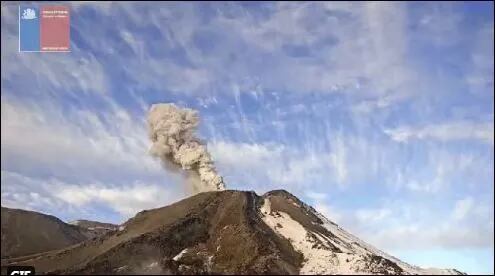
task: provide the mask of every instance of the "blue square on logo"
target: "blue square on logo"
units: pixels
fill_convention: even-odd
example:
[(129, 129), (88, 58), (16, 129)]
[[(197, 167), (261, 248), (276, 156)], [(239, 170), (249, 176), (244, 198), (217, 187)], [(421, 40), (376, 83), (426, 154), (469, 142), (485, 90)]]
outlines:
[(40, 51), (40, 29), (39, 8), (32, 6), (19, 6), (19, 47), (20, 51)]

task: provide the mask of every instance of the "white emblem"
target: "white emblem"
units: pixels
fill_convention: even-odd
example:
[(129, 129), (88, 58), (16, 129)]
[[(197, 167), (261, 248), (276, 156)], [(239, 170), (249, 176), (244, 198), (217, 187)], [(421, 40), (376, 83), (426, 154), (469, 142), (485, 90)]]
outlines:
[(34, 9), (26, 8), (28, 9), (23, 10), (23, 14), (21, 18), (24, 19), (29, 20), (38, 18), (36, 17), (36, 13)]

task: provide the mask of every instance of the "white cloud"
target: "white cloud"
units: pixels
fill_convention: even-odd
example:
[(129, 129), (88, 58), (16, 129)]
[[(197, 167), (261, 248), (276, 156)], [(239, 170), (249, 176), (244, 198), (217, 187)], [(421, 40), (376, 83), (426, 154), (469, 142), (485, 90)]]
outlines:
[(62, 111), (59, 106), (43, 101), (21, 103), (2, 97), (1, 136), (2, 160), (2, 203), (16, 208), (27, 209), (53, 214), (65, 210), (64, 215), (93, 217), (92, 206), (95, 202), (110, 208), (127, 218), (142, 209), (162, 206), (166, 203), (181, 198), (183, 191), (178, 191), (182, 179), (180, 175), (165, 171), (157, 160), (152, 159), (148, 153), (148, 140), (145, 125), (141, 118), (134, 118), (125, 110), (111, 101), (107, 102), (109, 110), (98, 115), (89, 110), (77, 109)]
[(442, 47), (451, 46), (460, 42), (462, 38), (462, 33), (460, 29), (463, 19), (463, 14), (455, 11), (455, 4), (444, 2), (442, 3), (429, 3), (429, 5), (424, 5), (420, 19), (419, 17), (418, 33), (423, 39), (437, 47)]
[[(270, 9), (270, 16), (259, 17), (251, 10), (235, 4), (215, 7), (215, 12), (204, 21), (204, 11), (186, 3), (175, 3), (166, 9), (142, 10), (149, 19), (145, 23), (136, 13), (133, 5), (114, 5), (115, 18), (143, 27), (156, 27), (160, 39), (150, 42), (149, 46), (167, 45), (159, 56), (143, 51), (139, 41), (147, 40), (146, 33), (131, 36), (128, 30), (121, 30), (122, 39), (136, 55), (124, 60), (113, 60), (115, 66), (119, 66), (133, 79), (150, 87), (182, 93), (204, 94), (213, 91), (231, 92), (231, 84), (239, 84), (243, 93), (257, 86), (269, 91), (286, 90), (293, 93), (359, 90), (359, 94), (374, 97), (393, 93), (407, 94), (409, 85), (416, 75), (407, 58), (405, 6), (399, 3), (390, 4), (374, 3), (359, 4), (351, 3), (308, 3), (301, 5), (289, 3), (275, 3)], [(83, 22), (74, 27), (83, 38), (96, 37), (105, 37), (106, 24), (95, 29)], [(113, 54), (104, 41), (84, 39), (93, 48)], [(291, 49), (309, 49), (301, 57)], [(96, 11), (107, 14), (110, 9), (97, 7)], [(215, 40), (213, 45), (207, 41), (201, 41), (202, 36)], [(75, 4), (77, 8), (84, 5)]]
[(280, 183), (278, 185), (302, 188), (303, 187), (311, 186), (311, 182), (319, 178), (321, 179), (328, 169), (332, 169), (329, 161), (328, 154), (323, 153), (321, 154), (315, 154), (309, 153), (307, 154), (292, 154), (288, 156), (284, 156), (283, 159), (279, 160), (275, 169), (270, 175), (270, 180), (274, 183)]
[(346, 182), (348, 171), (347, 167), (346, 146), (343, 142), (342, 139), (337, 139), (333, 145), (332, 146), (334, 149), (330, 155), (330, 162), (334, 170), (337, 182), (341, 185), (342, 185)]
[[(289, 179), (295, 183), (301, 180), (299, 173), (292, 171), (294, 169), (304, 172), (305, 168), (291, 165), (292, 159), (283, 162), (288, 157), (284, 145), (274, 144), (258, 144), (236, 143), (225, 141), (217, 141), (208, 144), (208, 148), (212, 155), (213, 159), (221, 174), (226, 178), (228, 187), (247, 187), (256, 190), (260, 193), (266, 192), (270, 187), (275, 188), (280, 188), (286, 185)], [(240, 183), (231, 183), (236, 180)], [(299, 176), (298, 180), (293, 178)]]
[(432, 139), (441, 141), (464, 140), (476, 140), (493, 145), (494, 139), (494, 126), (493, 122), (484, 123), (468, 121), (457, 121), (453, 122), (449, 122), (438, 124), (433, 124), (420, 127), (401, 127), (393, 129), (385, 129), (384, 131), (392, 140), (405, 143), (414, 139)]
[(57, 183), (55, 186), (58, 191), (55, 196), (69, 204), (73, 204), (80, 207), (95, 203), (103, 203), (126, 217), (134, 216), (138, 212), (147, 209), (162, 207), (171, 201), (172, 194), (168, 192), (164, 188), (157, 185), (152, 185), (141, 183), (135, 183), (131, 185), (122, 185), (111, 187), (107, 187), (100, 184), (86, 185), (70, 185)]
[(59, 97), (61, 93), (70, 95), (76, 98), (82, 93), (89, 95), (108, 94), (108, 81), (106, 73), (102, 64), (93, 54), (83, 53), (75, 46), (71, 44), (71, 54), (44, 55), (18, 54), (18, 46), (17, 29), (16, 33), (2, 32), (2, 52), (1, 67), (7, 69), (2, 71), (2, 80), (15, 80), (16, 75), (23, 75), (31, 80), (28, 82), (18, 83), (17, 86), (23, 90), (30, 90), (30, 93), (41, 96), (46, 96)]
[(281, 153), (283, 150), (283, 146), (279, 145), (265, 145), (259, 144), (237, 143), (231, 143), (223, 141), (217, 141), (219, 142), (210, 143), (208, 146), (209, 151), (211, 152), (217, 162), (227, 165), (228, 164), (241, 167), (245, 169), (252, 168), (256, 168), (260, 166), (268, 166), (279, 161)]
[(308, 191), (305, 193), (308, 198), (315, 200), (323, 200), (327, 198), (327, 194), (325, 193), (321, 193), (312, 191)]
[(480, 95), (493, 95), (494, 85), (494, 51), (493, 47), (494, 43), (494, 27), (493, 22), (485, 25), (479, 29), (474, 40), (471, 53), (471, 62), (468, 67), (470, 71), (466, 75), (466, 82), (469, 86), (471, 92)]
[(385, 219), (389, 216), (390, 216), (392, 212), (390, 209), (385, 208), (382, 208), (378, 209), (359, 209), (356, 211), (356, 215), (357, 219), (361, 221), (361, 223), (366, 224), (371, 224), (376, 223)]
[[(376, 208), (363, 208), (355, 210), (349, 209), (337, 209), (332, 212), (339, 214), (340, 226), (377, 247), (386, 251), (400, 249), (424, 249), (447, 248), (452, 250), (462, 248), (493, 248), (493, 209), (490, 203), (484, 200), (475, 203), (468, 197), (456, 202), (451, 214), (446, 215), (440, 210), (426, 206), (421, 203), (407, 202), (400, 200), (382, 202), (381, 206)], [(318, 206), (325, 205), (320, 202)]]
[(422, 146), (413, 152), (387, 139), (378, 138), (365, 138), (357, 135), (328, 130), (326, 135), (315, 137), (314, 141), (310, 139), (298, 146), (287, 145), (235, 143), (224, 140), (208, 144), (221, 173), (234, 185), (243, 185), (258, 189), (265, 185), (264, 190), (270, 187), (293, 189), (304, 194), (309, 187), (318, 190), (336, 188), (342, 191), (374, 186), (379, 189), (390, 188), (397, 192), (433, 193), (444, 192), (462, 187), (484, 187), (492, 182), (493, 167), (483, 165), (492, 162), (490, 157), (480, 152), (456, 152), (445, 146), (428, 145)]
[(2, 97), (1, 137), (2, 159), (2, 165), (18, 166), (18, 169), (26, 169), (30, 166), (50, 171), (55, 175), (64, 174), (87, 178), (87, 176), (108, 174), (109, 171), (122, 170), (122, 173), (147, 174), (156, 176), (160, 174), (164, 175), (160, 165), (148, 155), (148, 141), (144, 123), (138, 119), (133, 119), (126, 111), (119, 107), (113, 106), (110, 111), (99, 116), (89, 110), (74, 110), (70, 112), (62, 111), (60, 107), (48, 102), (18, 102)]
[(317, 201), (312, 205), (315, 210), (316, 210), (322, 214), (328, 219), (333, 222), (339, 224), (345, 215), (345, 214), (342, 213), (338, 211), (338, 209), (328, 204), (326, 204), (321, 201)]
[(35, 210), (47, 212), (47, 211), (62, 207), (63, 205), (59, 200), (55, 199), (51, 193), (47, 191), (45, 184), (29, 177), (24, 176), (17, 173), (1, 170), (1, 188), (2, 206), (31, 210)]
[(316, 192), (309, 190), (304, 193), (312, 202), (305, 202), (309, 204), (316, 210), (323, 215), (328, 219), (335, 223), (340, 223), (340, 222), (346, 214), (341, 212), (336, 208), (327, 203), (329, 197), (327, 193), (320, 192)]
[[(401, 101), (406, 99), (411, 95), (403, 93), (392, 93), (387, 95), (379, 97), (375, 99), (368, 100), (358, 101), (350, 106), (349, 110), (356, 115), (366, 115), (371, 112), (378, 110), (382, 110), (387, 108), (393, 104)], [(362, 117), (358, 118), (362, 120)]]
[(492, 157), (478, 152), (469, 152), (467, 151), (455, 152), (444, 146), (430, 145), (426, 147), (420, 146), (416, 153), (412, 156), (406, 162), (395, 167), (391, 167), (390, 170), (396, 170), (397, 177), (391, 177), (386, 181), (396, 183), (398, 188), (405, 188), (410, 191), (417, 193), (421, 193), (433, 195), (450, 191), (454, 191), (460, 188), (475, 189), (483, 189), (493, 184), (493, 166), (485, 166), (493, 161)]
[(372, 243), (380, 248), (389, 249), (414, 249), (437, 248), (467, 248), (480, 247), (485, 248), (493, 245), (493, 227), (471, 227), (448, 222), (435, 225), (413, 224), (408, 224), (400, 226), (391, 227), (373, 233), (365, 234), (365, 237)]
[(455, 220), (461, 220), (465, 219), (467, 215), (471, 212), (474, 205), (474, 201), (472, 197), (467, 197), (465, 198), (460, 200), (455, 203), (455, 206), (452, 214), (452, 218)]
[(170, 203), (181, 195), (172, 185), (168, 187), (154, 183), (143, 183), (139, 181), (128, 181), (117, 184), (104, 184), (99, 182), (83, 183), (68, 183), (56, 178), (44, 178), (27, 176), (14, 172), (2, 170), (2, 206), (25, 209), (51, 214), (63, 211), (65, 216), (70, 215), (81, 218), (85, 215), (90, 215), (93, 205), (100, 204), (121, 214), (123, 218), (131, 217), (141, 210), (160, 207)]
[[(280, 144), (258, 144), (236, 143), (224, 141), (219, 141), (209, 144), (209, 148), (215, 161), (219, 168), (221, 173), (229, 179), (236, 179), (252, 189), (262, 188), (259, 192), (264, 191), (269, 188), (282, 188), (299, 190), (305, 187), (311, 186), (325, 178), (329, 173), (336, 176), (339, 185), (345, 185), (346, 177), (345, 164), (341, 164), (343, 156), (341, 150), (336, 147), (335, 153), (321, 152), (299, 152)], [(235, 185), (241, 184), (239, 183), (232, 183)]]
[(406, 188), (412, 191), (419, 192), (423, 192), (427, 193), (436, 192), (438, 189), (438, 182), (433, 183), (431, 182), (427, 182), (421, 183), (414, 179), (412, 179), (405, 184)]

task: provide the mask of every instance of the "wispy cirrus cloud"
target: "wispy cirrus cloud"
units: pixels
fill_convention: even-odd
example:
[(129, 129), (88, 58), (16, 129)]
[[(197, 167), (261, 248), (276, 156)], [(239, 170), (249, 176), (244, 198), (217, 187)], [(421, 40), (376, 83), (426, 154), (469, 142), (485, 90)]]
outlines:
[(29, 177), (18, 173), (2, 170), (2, 203), (9, 207), (27, 209), (59, 216), (67, 221), (78, 219), (83, 215), (93, 219), (111, 220), (118, 223), (124, 222), (119, 217), (128, 218), (145, 209), (157, 208), (171, 203), (180, 191), (172, 189), (165, 189), (163, 185), (158, 182), (124, 181), (117, 183), (103, 183), (98, 181), (90, 182), (66, 182), (58, 178)]
[(470, 92), (475, 93), (478, 95), (486, 95), (494, 92), (494, 51), (492, 46), (494, 45), (494, 27), (493, 22), (486, 24), (479, 29), (473, 44), (474, 49), (471, 55), (470, 71), (465, 78), (470, 88)]
[[(428, 215), (432, 211), (420, 204), (404, 205), (399, 200), (386, 200), (371, 208), (362, 208), (351, 211), (342, 209), (337, 206), (323, 206), (322, 210), (328, 217), (342, 225), (352, 233), (358, 233), (374, 246), (392, 251), (405, 249), (424, 250), (431, 247), (436, 248), (486, 248), (493, 245), (493, 235), (488, 234), (493, 231), (493, 211), (487, 198), (479, 202), (473, 202), (471, 197), (457, 199), (448, 210), (443, 211), (445, 219), (438, 221)], [(321, 199), (315, 199), (315, 206), (319, 206)], [(336, 219), (331, 218), (336, 215)]]
[(146, 174), (150, 176), (163, 175), (160, 166), (146, 153), (149, 146), (144, 122), (133, 118), (124, 110), (117, 107), (112, 111), (98, 115), (89, 110), (64, 111), (52, 102), (20, 102), (2, 97), (2, 137), (1, 141), (2, 153), (2, 167), (22, 169), (47, 170), (53, 175), (62, 175), (88, 179), (92, 176), (104, 177), (108, 170), (127, 168), (121, 172), (127, 175)]
[(484, 143), (493, 144), (494, 140), (494, 126), (493, 122), (482, 123), (469, 121), (458, 121), (456, 122), (449, 122), (437, 124), (432, 124), (421, 127), (401, 127), (393, 129), (385, 129), (384, 131), (392, 140), (405, 143), (411, 140), (431, 139), (441, 141), (466, 140), (478, 140)]
[[(64, 55), (21, 54), (17, 52), (17, 3), (2, 3), (2, 203), (69, 216), (105, 213), (115, 221), (121, 221), (132, 215), (131, 207), (147, 208), (184, 197), (175, 184), (180, 177), (166, 173), (148, 155), (144, 116), (150, 104), (163, 101), (199, 109), (203, 120), (198, 134), (208, 140), (208, 145), (230, 188), (251, 189), (259, 193), (276, 188), (284, 188), (313, 202), (314, 206), (356, 234), (386, 248), (395, 240), (403, 250), (417, 245), (429, 253), (437, 245), (454, 251), (473, 246), (490, 249), (490, 244), (480, 237), (494, 231), (492, 225), (484, 225), (478, 202), (487, 206), (494, 201), (482, 196), (493, 193), (493, 72), (493, 3), (487, 3), (296, 3), (281, 2), (219, 3), (71, 3), (71, 53)], [(65, 201), (44, 186), (54, 184), (78, 205)], [(149, 204), (125, 194), (125, 188), (150, 199)], [(382, 203), (393, 198), (401, 204)], [(168, 196), (153, 197), (163, 190)]]

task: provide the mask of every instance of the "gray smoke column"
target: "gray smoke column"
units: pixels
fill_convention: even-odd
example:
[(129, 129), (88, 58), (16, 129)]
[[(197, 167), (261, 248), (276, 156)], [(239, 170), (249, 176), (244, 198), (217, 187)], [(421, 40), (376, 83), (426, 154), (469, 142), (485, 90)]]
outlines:
[(195, 193), (199, 192), (224, 190), (225, 186), (223, 179), (216, 171), (211, 157), (207, 150), (206, 146), (194, 135), (199, 122), (199, 116), (197, 111), (187, 108), (182, 108), (170, 103), (166, 104), (153, 104), (148, 115), (148, 121), (149, 135), (152, 142), (152, 146), (149, 152), (154, 156), (159, 157), (166, 166), (170, 168), (177, 165), (188, 172), (188, 184), (190, 189)]

